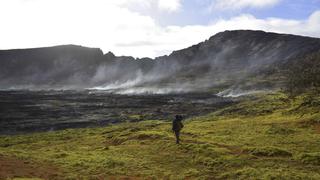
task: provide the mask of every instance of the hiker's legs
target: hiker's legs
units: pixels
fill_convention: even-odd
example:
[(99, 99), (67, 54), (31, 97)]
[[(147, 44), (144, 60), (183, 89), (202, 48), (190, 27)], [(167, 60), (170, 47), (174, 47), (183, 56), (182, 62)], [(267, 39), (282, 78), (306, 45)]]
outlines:
[(175, 131), (176, 140), (176, 144), (179, 144), (180, 140), (179, 138), (180, 132), (181, 131)]

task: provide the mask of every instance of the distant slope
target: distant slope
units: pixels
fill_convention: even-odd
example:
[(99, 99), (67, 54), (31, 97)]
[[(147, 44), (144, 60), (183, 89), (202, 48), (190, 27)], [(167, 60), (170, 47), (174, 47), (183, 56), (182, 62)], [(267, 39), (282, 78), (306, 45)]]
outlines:
[(80, 47), (82, 46), (66, 45), (64, 46), (60, 46), (43, 48), (8, 50), (0, 51), (0, 68), (1, 86), (2, 88), (11, 87), (18, 87), (29, 86), (36, 87), (47, 86), (48, 88), (57, 86), (72, 85), (78, 85), (80, 81), (85, 80), (87, 76), (93, 76), (96, 70), (93, 65), (98, 64), (103, 60), (103, 52), (99, 49)]
[[(286, 64), (292, 60), (303, 57), (320, 50), (320, 39), (292, 35), (269, 33), (258, 31), (239, 30), (222, 32), (213, 36), (208, 40), (188, 48), (173, 52), (168, 56), (157, 57), (153, 60), (149, 58), (137, 59), (130, 57), (116, 57), (110, 52), (104, 55), (100, 49), (80, 47), (72, 45), (20, 50), (10, 50), (0, 51), (0, 88), (29, 88), (34, 89), (62, 88), (73, 89), (94, 87), (98, 89), (114, 91), (121, 93), (143, 93), (147, 92), (156, 93), (199, 91), (206, 91), (217, 89), (241, 87), (250, 88), (272, 88), (281, 86), (283, 82), (273, 70), (282, 64)], [(276, 76), (264, 75), (271, 72)]]
[[(218, 85), (224, 84), (227, 86), (233, 86), (254, 81), (269, 80), (267, 79), (252, 79), (253, 75), (255, 77), (261, 76), (261, 78), (272, 70), (283, 64), (289, 64), (290, 61), (320, 50), (320, 39), (291, 35), (268, 33), (261, 31), (226, 31), (217, 34), (206, 41), (182, 50), (173, 52), (171, 55), (158, 58), (158, 59), (163, 60), (172, 61), (179, 64), (181, 70), (173, 77), (179, 77), (196, 76), (196, 82), (203, 81), (208, 85), (210, 84), (214, 86), (216, 81)], [(273, 84), (276, 85), (276, 79), (273, 79)]]
[(104, 54), (99, 48), (90, 48), (73, 45), (64, 45), (60, 46), (28, 49), (6, 50), (0, 51), (0, 88), (3, 89), (11, 88), (24, 89), (81, 89), (95, 86), (100, 83), (102, 83), (121, 80), (122, 77), (127, 79), (126, 75), (130, 74), (125, 72), (130, 72), (144, 69), (144, 66), (148, 66), (148, 62), (146, 59), (142, 64), (131, 57), (117, 57), (110, 53)]

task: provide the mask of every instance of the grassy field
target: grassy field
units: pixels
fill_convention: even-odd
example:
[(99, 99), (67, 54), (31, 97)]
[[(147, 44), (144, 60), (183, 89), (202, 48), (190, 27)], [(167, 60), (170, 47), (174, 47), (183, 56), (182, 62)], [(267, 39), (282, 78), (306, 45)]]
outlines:
[(292, 99), (281, 93), (268, 93), (243, 98), (239, 103), (204, 116), (185, 120), (185, 127), (182, 132), (182, 141), (181, 145), (176, 145), (169, 121), (147, 121), (135, 123), (125, 123), (101, 128), (77, 129), (17, 136), (0, 136), (0, 179), (28, 178), (49, 179), (291, 179), (320, 179), (320, 98), (305, 94)]

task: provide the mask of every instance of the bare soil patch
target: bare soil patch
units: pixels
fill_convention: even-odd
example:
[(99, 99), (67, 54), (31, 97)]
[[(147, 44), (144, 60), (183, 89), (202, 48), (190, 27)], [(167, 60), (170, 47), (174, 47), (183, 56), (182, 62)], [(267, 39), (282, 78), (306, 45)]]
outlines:
[(22, 178), (20, 177), (29, 178), (51, 179), (60, 179), (61, 177), (60, 170), (56, 167), (52, 166), (48, 164), (36, 162), (28, 160), (22, 160), (15, 157), (9, 157), (1, 155), (0, 156), (0, 179), (15, 178)]

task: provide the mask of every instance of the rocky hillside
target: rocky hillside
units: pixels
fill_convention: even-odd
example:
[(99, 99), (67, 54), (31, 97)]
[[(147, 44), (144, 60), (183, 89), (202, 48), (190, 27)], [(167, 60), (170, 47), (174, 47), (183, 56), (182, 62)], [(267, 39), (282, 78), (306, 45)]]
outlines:
[(138, 59), (131, 57), (117, 57), (111, 52), (104, 54), (100, 49), (69, 45), (43, 48), (0, 51), (0, 89), (14, 88), (45, 89), (62, 88), (66, 89), (91, 88), (127, 93), (141, 93), (145, 92), (160, 93), (195, 91), (206, 91), (215, 89), (242, 88), (252, 89), (280, 87), (284, 81), (276, 68), (293, 60), (298, 59), (320, 50), (320, 39), (291, 35), (268, 33), (261, 31), (237, 31), (227, 31), (216, 34), (206, 41), (182, 50), (175, 51), (168, 56), (164, 56), (153, 59), (148, 58)]
[[(268, 33), (261, 31), (226, 31), (215, 35), (206, 41), (182, 50), (173, 52), (171, 55), (157, 58), (164, 61), (172, 61), (179, 64), (181, 77), (186, 77), (186, 73), (190, 76), (195, 76), (196, 80), (195, 82), (204, 81), (204, 84), (211, 86), (218, 86), (225, 85), (226, 87), (233, 86), (249, 86), (248, 89), (262, 81), (262, 86), (275, 86), (282, 81), (281, 77), (276, 75), (280, 75), (278, 69), (291, 68), (287, 66), (283, 67), (284, 64), (289, 65), (291, 61), (304, 57), (312, 53), (320, 50), (320, 39), (291, 35)], [(269, 76), (274, 74), (276, 77)]]

